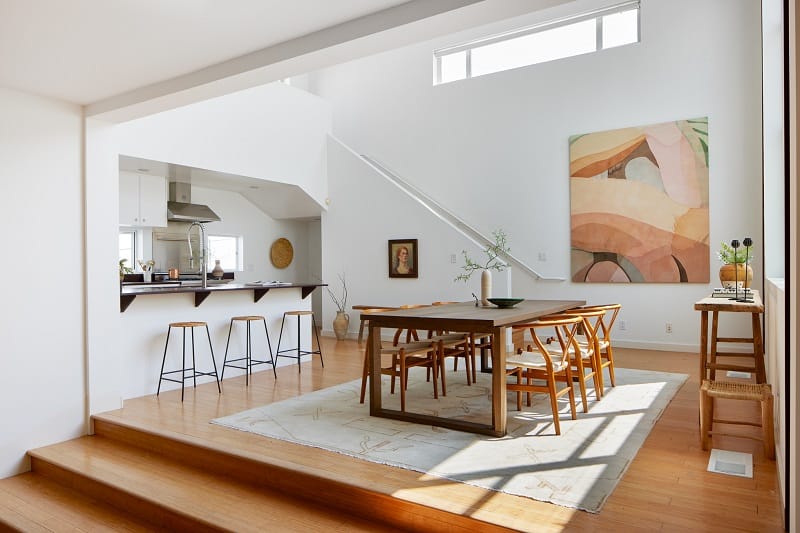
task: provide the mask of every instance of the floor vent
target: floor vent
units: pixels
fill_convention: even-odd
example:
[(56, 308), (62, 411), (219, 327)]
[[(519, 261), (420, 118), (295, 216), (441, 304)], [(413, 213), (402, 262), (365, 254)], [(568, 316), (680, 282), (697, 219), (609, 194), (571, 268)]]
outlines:
[(707, 470), (711, 472), (750, 478), (753, 478), (753, 465), (752, 454), (714, 449), (711, 452)]
[(746, 372), (732, 371), (727, 371), (727, 377), (729, 378), (733, 378), (750, 379), (751, 377), (751, 373)]

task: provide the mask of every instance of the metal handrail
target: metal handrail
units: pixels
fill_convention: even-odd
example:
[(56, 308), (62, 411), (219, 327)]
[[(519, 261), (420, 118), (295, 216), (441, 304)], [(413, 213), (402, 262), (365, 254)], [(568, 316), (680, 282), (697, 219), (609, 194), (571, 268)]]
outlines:
[[(438, 202), (422, 191), (402, 178), (383, 164), (372, 157), (362, 154), (356, 154), (375, 170), (439, 218), (472, 242), (485, 250), (489, 246), (494, 244), (493, 240), (484, 235)], [(501, 258), (505, 264), (515, 266), (524, 272), (538, 280), (557, 281), (564, 281), (564, 278), (543, 276), (524, 262), (511, 254), (504, 254)]]

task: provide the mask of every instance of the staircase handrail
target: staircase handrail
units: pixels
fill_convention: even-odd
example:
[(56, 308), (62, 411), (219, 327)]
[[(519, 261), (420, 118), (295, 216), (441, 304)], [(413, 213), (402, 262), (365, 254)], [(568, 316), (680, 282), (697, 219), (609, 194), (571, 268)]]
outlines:
[[(485, 250), (489, 246), (495, 242), (483, 234), (427, 194), (405, 180), (396, 173), (374, 158), (363, 154), (356, 154), (376, 171), (419, 203), (440, 219), (452, 227), (466, 238)], [(511, 254), (505, 254), (501, 257), (506, 265), (512, 265), (538, 280), (557, 281), (564, 281), (564, 278), (543, 276), (520, 259)]]

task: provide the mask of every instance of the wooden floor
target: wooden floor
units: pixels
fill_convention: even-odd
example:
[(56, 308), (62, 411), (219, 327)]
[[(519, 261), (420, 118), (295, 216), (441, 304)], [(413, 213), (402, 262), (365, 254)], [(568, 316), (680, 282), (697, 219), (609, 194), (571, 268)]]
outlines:
[[(715, 438), (713, 447), (753, 453), (755, 475), (750, 479), (706, 472), (709, 453), (700, 449), (698, 430), (698, 363), (696, 354), (618, 349), (616, 353), (617, 366), (686, 373), (691, 376), (671, 402), (600, 513), (593, 514), (430, 477), (412, 471), (375, 464), (331, 452), (295, 445), (209, 424), (209, 420), (360, 377), (363, 352), (355, 341), (338, 341), (323, 337), (324, 370), (317, 359), (303, 365), (299, 374), (296, 366), (279, 367), (277, 381), (270, 370), (254, 373), (249, 387), (244, 386), (244, 377), (225, 378), (221, 396), (212, 383), (187, 390), (185, 402), (180, 402), (180, 390), (125, 401), (124, 408), (97, 417), (98, 430), (117, 421), (144, 431), (170, 433), (198, 446), (233, 450), (255, 461), (262, 460), (299, 472), (311, 473), (336, 485), (357, 483), (367, 491), (391, 497), (394, 501), (425, 505), (476, 521), (454, 522), (452, 530), (488, 530), (494, 525), (514, 530), (541, 531), (751, 531), (770, 532), (783, 530), (774, 461), (766, 460), (759, 441), (729, 437)], [(392, 504), (378, 503), (364, 510), (353, 504), (354, 517), (338, 509), (327, 509), (319, 516), (314, 515), (308, 504), (283, 502), (280, 530), (392, 530), (373, 521), (373, 517), (392, 512)], [(0, 479), (0, 517), (3, 511), (3, 491), (10, 492), (39, 482)], [(205, 501), (213, 484), (213, 476), (188, 488), (200, 502)], [(426, 530), (426, 520), (437, 520), (411, 511), (406, 518), (409, 529)], [(745, 416), (757, 418), (757, 406), (736, 401), (737, 418), (746, 404)], [(222, 516), (242, 512), (233, 505), (216, 511)], [(138, 531), (135, 521), (108, 530)], [(102, 444), (93, 444), (97, 454), (103, 454)], [(743, 428), (746, 433), (758, 434), (755, 428)], [(102, 513), (102, 507), (90, 506), (94, 513)], [(57, 488), (43, 487), (52, 493)], [(24, 505), (36, 505), (28, 499)]]

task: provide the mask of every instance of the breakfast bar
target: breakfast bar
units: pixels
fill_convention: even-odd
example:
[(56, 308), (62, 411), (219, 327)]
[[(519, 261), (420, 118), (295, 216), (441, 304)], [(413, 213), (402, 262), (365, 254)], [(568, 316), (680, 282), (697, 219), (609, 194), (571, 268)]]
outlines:
[(120, 292), (120, 312), (125, 312), (137, 296), (143, 296), (185, 293), (194, 293), (194, 304), (196, 308), (213, 292), (244, 291), (252, 291), (254, 303), (259, 301), (270, 289), (301, 288), (301, 298), (303, 299), (317, 287), (326, 285), (321, 283), (281, 282), (276, 281), (266, 282), (232, 283), (226, 282), (221, 283), (214, 280), (209, 280), (206, 287), (202, 287), (199, 281), (190, 283), (182, 282), (160, 282), (122, 285)]
[[(217, 366), (222, 367), (231, 319), (236, 316), (263, 316), (275, 351), (279, 336), (283, 314), (287, 310), (312, 310), (311, 295), (316, 287), (325, 285), (320, 282), (228, 282), (214, 283), (207, 279), (207, 288), (197, 284), (203, 280), (187, 280), (183, 285), (158, 282), (150, 284), (126, 284), (121, 286), (120, 295), (121, 306), (128, 299), (127, 311), (119, 313), (120, 325), (118, 351), (122, 381), (122, 399), (154, 394), (158, 388), (167, 327), (172, 322), (205, 322), (208, 326)], [(310, 349), (312, 344), (310, 328), (300, 328), (293, 322), (285, 327), (284, 337), (295, 340), (299, 336), (302, 349)], [(233, 335), (230, 340), (230, 353), (245, 353), (245, 336)], [(229, 368), (224, 375), (223, 390), (228, 379), (242, 373)], [(175, 384), (163, 383), (161, 391), (172, 389)], [(257, 359), (269, 359), (269, 354), (255, 353)], [(206, 377), (197, 379), (198, 384), (214, 380)], [(201, 352), (200, 356), (203, 361), (209, 360)], [(274, 379), (270, 371), (267, 377)], [(281, 361), (278, 366), (289, 363)], [(256, 375), (255, 380), (263, 378)]]

